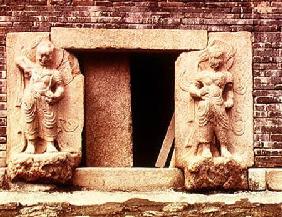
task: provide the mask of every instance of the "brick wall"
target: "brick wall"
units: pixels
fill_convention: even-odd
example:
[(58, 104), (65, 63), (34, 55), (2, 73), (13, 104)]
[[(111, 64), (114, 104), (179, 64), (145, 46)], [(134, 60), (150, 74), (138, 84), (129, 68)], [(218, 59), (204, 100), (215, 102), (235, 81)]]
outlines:
[(249, 31), (253, 33), (253, 44), (254, 106), (254, 130), (255, 166), (260, 167), (282, 166), (282, 38), (282, 1), (277, 0), (259, 1), (233, 0), (229, 1), (219, 0), (207, 0), (203, 1), (191, 0), (142, 0), (131, 1), (111, 0), (94, 1), (90, 0), (0, 0), (0, 166), (4, 166), (4, 161), (6, 145), (6, 86), (5, 41), (7, 32), (34, 31), (49, 31), (52, 26), (87, 28), (140, 28), (155, 29), (159, 28), (174, 29), (201, 29), (211, 31)]

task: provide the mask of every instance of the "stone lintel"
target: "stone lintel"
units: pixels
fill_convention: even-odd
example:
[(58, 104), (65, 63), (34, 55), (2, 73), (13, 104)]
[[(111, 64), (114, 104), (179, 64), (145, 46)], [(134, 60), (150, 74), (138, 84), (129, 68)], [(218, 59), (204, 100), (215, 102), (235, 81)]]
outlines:
[(184, 184), (184, 178), (181, 170), (174, 168), (111, 168), (86, 167), (84, 168), (76, 168), (73, 179), (73, 183), (75, 186), (82, 187), (88, 189), (94, 189), (100, 191), (151, 191), (160, 190), (177, 189), (181, 188)]
[(151, 29), (95, 29), (85, 28), (81, 29), (77, 28), (71, 28), (55, 27), (51, 29), (51, 39), (55, 46), (67, 49), (131, 49), (160, 50), (187, 50), (204, 49), (207, 44), (207, 31), (203, 30), (191, 30)]

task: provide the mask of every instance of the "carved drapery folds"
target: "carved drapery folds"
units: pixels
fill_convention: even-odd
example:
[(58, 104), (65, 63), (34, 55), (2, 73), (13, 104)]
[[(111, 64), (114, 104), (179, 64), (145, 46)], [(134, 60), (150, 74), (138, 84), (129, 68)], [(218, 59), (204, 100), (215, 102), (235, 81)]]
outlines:
[[(9, 134), (8, 135), (9, 144), (8, 155), (8, 172), (11, 180), (22, 180), (30, 182), (57, 183), (65, 183), (70, 181), (74, 170), (79, 164), (81, 156), (81, 134), (83, 126), (83, 76), (80, 72), (78, 61), (75, 57), (65, 50), (54, 47), (53, 43), (46, 37), (39, 36), (31, 40), (30, 44), (23, 44), (20, 46), (15, 42), (14, 61), (10, 60), (9, 67), (13, 69), (14, 82), (9, 76), (7, 81), (14, 84), (8, 94), (8, 99), (12, 99), (8, 111)], [(8, 43), (14, 41), (19, 42), (21, 36), (10, 35), (8, 38)]]
[[(233, 65), (228, 62), (233, 62), (233, 57), (235, 52), (231, 46), (227, 52), (222, 46), (227, 46), (224, 42), (218, 41), (213, 41), (205, 51), (201, 54), (198, 65), (198, 71), (193, 76), (186, 87), (182, 84), (182, 90), (188, 92), (191, 99), (187, 101), (192, 104), (188, 106), (191, 110), (189, 112), (189, 121), (193, 123), (193, 128), (185, 143), (187, 147), (191, 146), (190, 151), (192, 155), (197, 156), (209, 157), (216, 156), (221, 156), (230, 157), (230, 153), (231, 145), (228, 139), (228, 132), (230, 125), (228, 114), (228, 110), (232, 109), (234, 103), (233, 94), (233, 76), (228, 70)], [(184, 77), (182, 81), (184, 82)]]
[[(245, 129), (248, 125), (246, 121), (252, 114), (252, 108), (243, 107), (250, 105), (251, 99), (251, 87), (246, 86), (252, 80), (248, 76), (251, 68), (250, 53), (244, 51), (251, 49), (250, 42), (250, 36), (245, 33), (240, 33), (236, 34), (228, 33), (221, 35), (211, 35), (207, 48), (202, 51), (194, 51), (181, 54), (176, 63), (176, 166), (182, 168), (185, 174), (185, 187), (189, 190), (215, 190), (224, 189), (228, 190), (247, 189), (246, 174), (246, 168), (252, 164), (252, 155), (250, 152), (252, 138), (248, 138), (250, 129)], [(246, 47), (242, 49), (234, 43), (241, 40)], [(244, 71), (245, 63), (248, 68)]]

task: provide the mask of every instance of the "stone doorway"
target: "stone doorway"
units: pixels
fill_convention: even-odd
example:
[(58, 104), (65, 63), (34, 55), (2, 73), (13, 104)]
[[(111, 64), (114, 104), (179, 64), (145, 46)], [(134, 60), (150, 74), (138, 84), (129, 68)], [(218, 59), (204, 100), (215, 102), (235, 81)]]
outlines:
[[(117, 52), (74, 52), (79, 60), (81, 70), (85, 77), (85, 126), (83, 136), (83, 154), (81, 166), (123, 166), (146, 167), (154, 167), (159, 153), (169, 124), (174, 111), (174, 75), (175, 69), (174, 64), (179, 54), (178, 52), (125, 52), (121, 51)], [(132, 131), (132, 135), (126, 134), (129, 142), (131, 137), (133, 143), (127, 143), (127, 148), (119, 151), (118, 153), (115, 145), (121, 143), (116, 136), (109, 138), (107, 132), (114, 129), (105, 129), (109, 126), (110, 128), (114, 123), (123, 129), (129, 127)], [(118, 69), (125, 69), (121, 73), (115, 72), (116, 68), (112, 71), (111, 78), (112, 82), (104, 82), (109, 70), (100, 71), (104, 61), (108, 63), (103, 66), (119, 62), (123, 67)], [(112, 120), (109, 117), (113, 109), (115, 110), (119, 109), (124, 112), (126, 106), (126, 112), (131, 111), (131, 115), (120, 118), (116, 115)], [(101, 137), (106, 138), (114, 142), (105, 148), (97, 144), (101, 141)], [(125, 87), (123, 97), (110, 89), (117, 84), (117, 88)], [(113, 156), (105, 157), (107, 151), (117, 155), (122, 155), (127, 162), (121, 161)], [(122, 123), (125, 117), (131, 119), (126, 122), (131, 122), (131, 126)], [(122, 81), (122, 77), (130, 80), (123, 80), (129, 87), (117, 83)], [(131, 96), (127, 102), (129, 107), (125, 105), (125, 96)], [(107, 92), (105, 99), (101, 100), (101, 94)], [(115, 101), (115, 107), (110, 108), (113, 101)], [(90, 68), (89, 61), (94, 66)], [(116, 128), (120, 133), (122, 129)], [(103, 144), (108, 143), (104, 139)], [(102, 155), (93, 154), (92, 153), (100, 153)], [(96, 146), (95, 151), (92, 146)], [(100, 151), (105, 149), (105, 153)]]
[[(179, 52), (204, 49), (207, 44), (207, 31), (173, 30), (133, 30), (117, 29), (113, 30), (58, 28), (52, 28), (50, 33), (45, 33), (56, 47), (75, 53), (79, 52), (83, 54), (79, 61), (85, 76), (84, 89), (85, 97), (84, 108), (84, 124), (79, 125), (85, 129), (85, 147), (83, 168), (77, 168), (72, 179), (74, 185), (82, 187), (109, 190), (116, 190), (165, 189), (175, 187), (180, 187), (184, 184), (181, 170), (174, 168), (169, 169), (141, 168), (130, 168), (134, 166), (153, 167), (155, 162), (167, 127), (173, 112), (174, 85), (174, 63)], [(161, 112), (157, 109), (151, 114), (142, 110), (139, 119), (144, 123), (136, 123), (136, 110), (139, 114), (140, 107), (131, 105), (134, 96), (142, 93), (142, 86), (146, 86), (149, 92), (156, 92), (155, 97), (151, 97), (147, 104), (156, 103), (153, 98), (164, 97), (161, 106), (168, 109)], [(152, 132), (155, 137), (143, 136), (148, 132), (141, 130), (136, 130), (137, 126), (148, 125), (150, 114), (153, 118), (157, 114), (161, 116), (156, 120), (152, 120), (155, 125), (151, 127), (156, 129), (160, 128), (162, 132)], [(157, 81), (159, 76), (165, 71), (167, 74), (160, 83), (162, 87), (158, 90), (154, 82), (145, 84), (146, 79), (151, 77), (152, 81)], [(11, 134), (13, 127), (13, 122), (8, 119), (8, 149), (12, 142)], [(144, 142), (137, 137), (147, 139), (151, 142), (144, 150), (140, 150)], [(132, 63), (142, 66), (132, 70)], [(141, 74), (143, 66), (146, 72)], [(135, 77), (135, 75), (144, 75), (144, 77)], [(137, 157), (134, 164), (134, 153)], [(20, 43), (16, 50), (20, 51)], [(161, 67), (166, 70), (158, 71)], [(20, 32), (19, 35), (26, 36)], [(131, 178), (125, 182), (127, 177)], [(37, 38), (36, 33), (32, 33)], [(140, 98), (140, 103), (144, 99)], [(164, 56), (165, 61), (161, 60)], [(163, 182), (159, 182), (164, 178)]]

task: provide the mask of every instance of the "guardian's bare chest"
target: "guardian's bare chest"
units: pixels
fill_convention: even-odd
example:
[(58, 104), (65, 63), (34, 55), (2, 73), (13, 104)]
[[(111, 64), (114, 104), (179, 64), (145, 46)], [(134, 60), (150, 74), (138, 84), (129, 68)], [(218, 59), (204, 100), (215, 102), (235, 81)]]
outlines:
[(49, 84), (51, 82), (53, 75), (52, 70), (47, 69), (43, 69), (35, 68), (34, 70), (33, 68), (31, 75), (31, 79), (32, 83), (42, 83)]
[(227, 79), (226, 73), (222, 72), (217, 72), (205, 71), (207, 72), (202, 72), (202, 76), (199, 79), (199, 80), (204, 86), (208, 86), (215, 85), (219, 87), (223, 88), (226, 83), (226, 77)]

